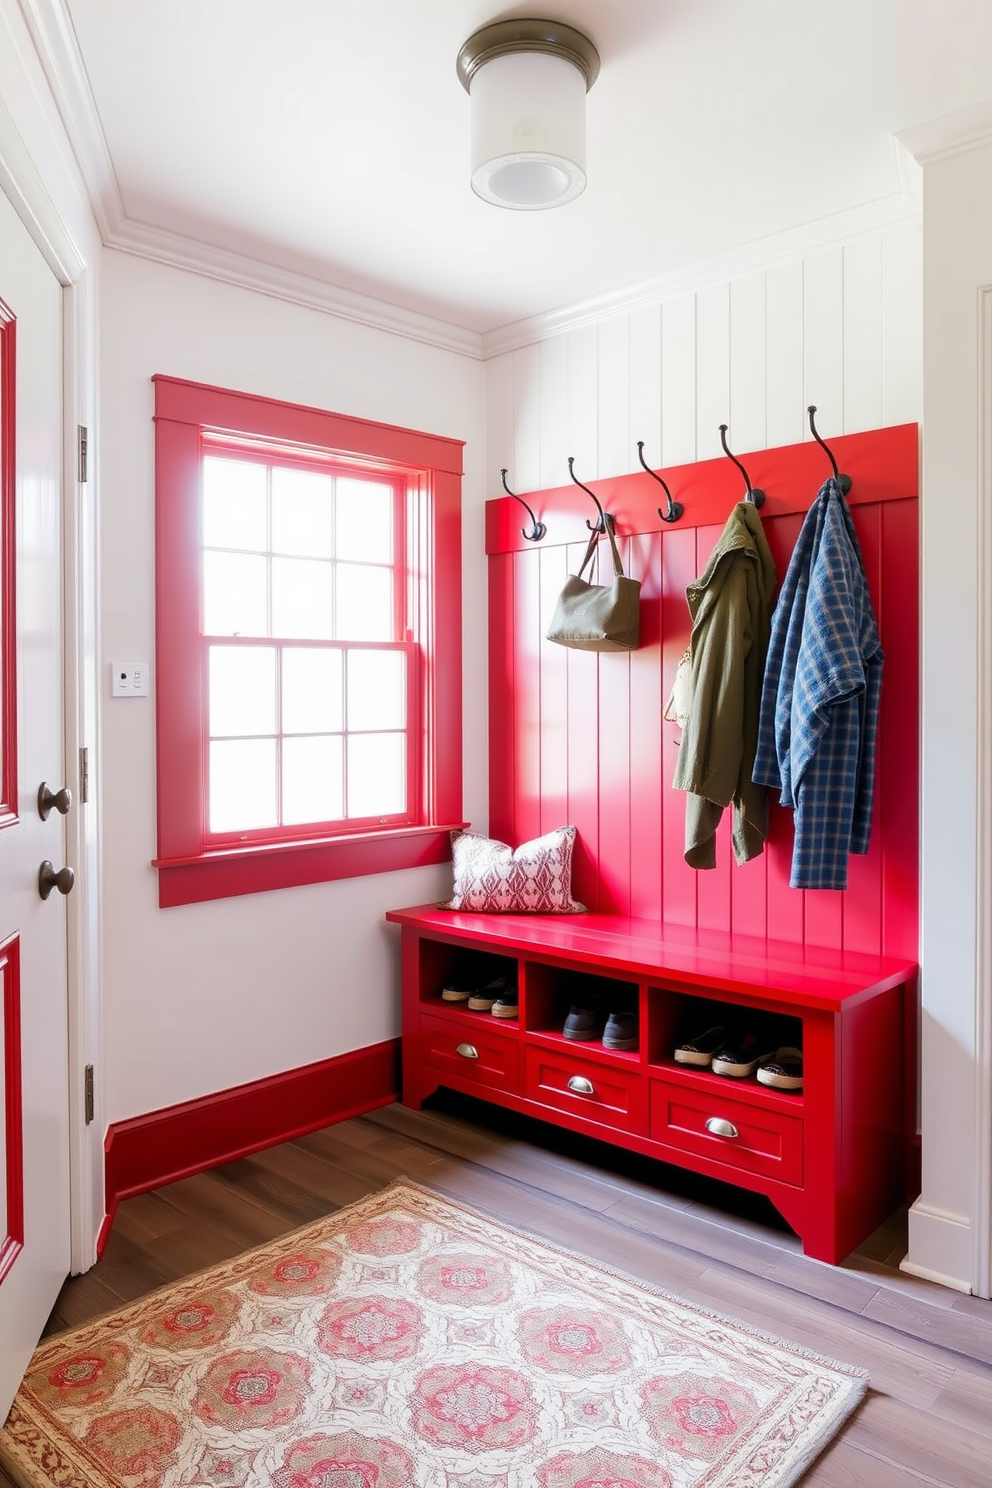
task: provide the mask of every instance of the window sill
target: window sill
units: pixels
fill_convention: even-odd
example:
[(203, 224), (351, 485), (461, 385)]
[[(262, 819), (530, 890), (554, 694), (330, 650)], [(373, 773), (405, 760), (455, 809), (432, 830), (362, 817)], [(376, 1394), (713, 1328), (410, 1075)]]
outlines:
[(386, 872), (444, 862), (450, 859), (450, 832), (466, 825), (461, 822), (435, 826), (410, 827), (315, 840), (218, 849), (187, 857), (151, 860), (159, 875), (159, 904), (162, 908)]

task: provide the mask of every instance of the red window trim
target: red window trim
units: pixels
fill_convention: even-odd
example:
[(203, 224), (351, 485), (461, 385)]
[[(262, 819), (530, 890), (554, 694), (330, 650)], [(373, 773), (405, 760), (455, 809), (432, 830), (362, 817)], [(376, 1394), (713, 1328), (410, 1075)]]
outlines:
[[(156, 471), (156, 650), (158, 841), (159, 904), (163, 907), (435, 863), (449, 857), (449, 830), (462, 825), (461, 778), (461, 441), (159, 375), (155, 385)], [(273, 442), (382, 466), (406, 478), (408, 497), (407, 566), (421, 577), (415, 634), (424, 658), (420, 689), (424, 822), (412, 827), (209, 849), (204, 842), (204, 693), (200, 660), (200, 466), (204, 435)]]

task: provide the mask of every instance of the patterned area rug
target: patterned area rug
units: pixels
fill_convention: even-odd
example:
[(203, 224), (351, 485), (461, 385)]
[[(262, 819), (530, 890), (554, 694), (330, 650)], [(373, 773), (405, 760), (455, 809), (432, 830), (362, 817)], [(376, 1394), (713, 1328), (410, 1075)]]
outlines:
[(867, 1376), (692, 1307), (403, 1181), (344, 1210), (39, 1347), (0, 1439), (0, 1462), (24, 1488), (612, 1488), (779, 1488), (795, 1483), (863, 1396)]

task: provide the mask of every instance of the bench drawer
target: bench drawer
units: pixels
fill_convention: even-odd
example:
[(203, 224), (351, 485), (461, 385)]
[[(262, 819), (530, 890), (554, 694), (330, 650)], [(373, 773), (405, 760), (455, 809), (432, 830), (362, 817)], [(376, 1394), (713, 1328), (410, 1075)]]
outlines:
[(566, 1051), (558, 1052), (528, 1047), (525, 1056), (525, 1094), (528, 1099), (627, 1131), (644, 1132), (644, 1089), (642, 1076), (638, 1072), (614, 1069), (606, 1065), (573, 1057)]
[(691, 1089), (679, 1084), (652, 1080), (650, 1092), (650, 1135), (653, 1140), (742, 1170), (774, 1178), (793, 1185), (803, 1184), (803, 1120), (770, 1108), (726, 1098), (722, 1093)]
[(457, 1023), (423, 1014), (420, 1019), (418, 1050), (420, 1062), (466, 1081), (512, 1093), (517, 1093), (519, 1082), (518, 1071), (519, 1065), (518, 1044), (515, 1036), (502, 1035), (491, 1028), (493, 1021), (487, 1014), (479, 1014), (478, 1025), (468, 1026), (464, 1020)]

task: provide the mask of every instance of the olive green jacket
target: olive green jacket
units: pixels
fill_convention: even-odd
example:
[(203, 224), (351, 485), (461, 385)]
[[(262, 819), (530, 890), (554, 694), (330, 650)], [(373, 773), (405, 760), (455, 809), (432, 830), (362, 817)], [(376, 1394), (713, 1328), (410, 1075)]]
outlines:
[(756, 506), (743, 500), (733, 509), (703, 573), (685, 591), (693, 622), (689, 650), (688, 713), (680, 744), (673, 786), (687, 792), (685, 860), (693, 869), (715, 868), (715, 834), (725, 806), (733, 802), (733, 847), (739, 865), (761, 853), (767, 833), (766, 789), (752, 782), (764, 666), (769, 639), (771, 603), (778, 578)]

